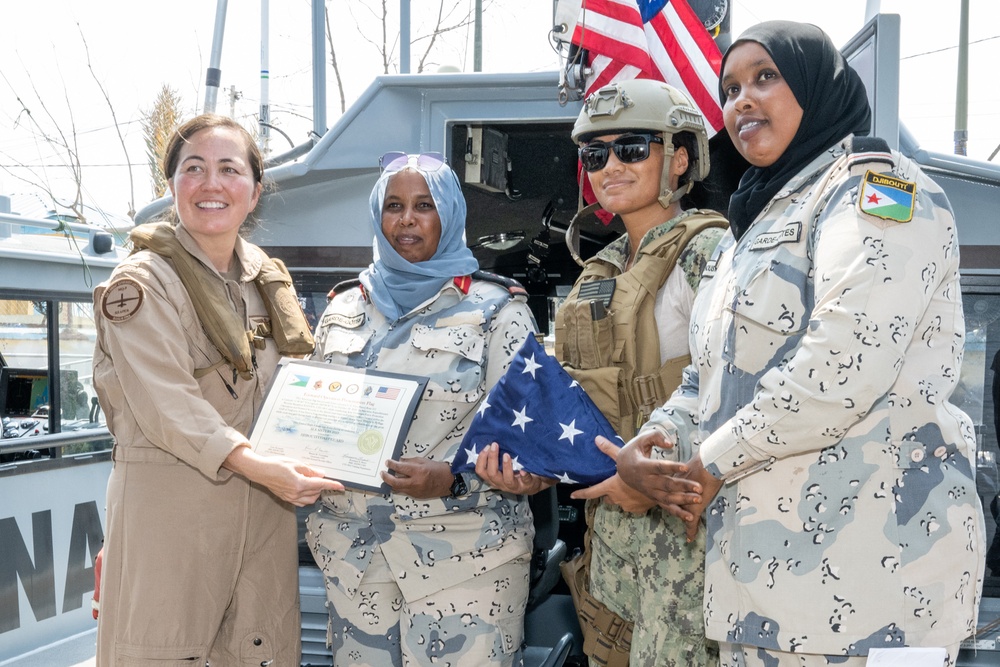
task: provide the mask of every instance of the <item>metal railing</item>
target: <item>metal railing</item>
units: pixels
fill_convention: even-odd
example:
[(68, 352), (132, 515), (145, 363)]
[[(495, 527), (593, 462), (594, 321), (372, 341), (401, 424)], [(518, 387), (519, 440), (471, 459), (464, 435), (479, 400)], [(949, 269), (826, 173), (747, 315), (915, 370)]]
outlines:
[(82, 443), (108, 441), (108, 449), (110, 449), (112, 437), (107, 427), (95, 427), (46, 435), (30, 436), (0, 440), (0, 454), (14, 454), (33, 450), (54, 449), (60, 449), (66, 446)]

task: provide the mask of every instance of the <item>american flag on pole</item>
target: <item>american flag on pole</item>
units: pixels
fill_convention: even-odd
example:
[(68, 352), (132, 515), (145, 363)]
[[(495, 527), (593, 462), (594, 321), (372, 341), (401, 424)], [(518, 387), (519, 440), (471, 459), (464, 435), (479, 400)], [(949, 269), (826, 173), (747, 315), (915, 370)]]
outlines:
[(581, 9), (571, 41), (590, 52), (591, 57), (589, 65), (593, 72), (586, 82), (586, 95), (601, 87), (619, 80), (638, 78), (661, 80), (686, 93), (706, 118), (709, 138), (724, 127), (718, 96), (718, 84), (721, 54), (713, 39), (686, 0), (582, 0)]
[(501, 452), (510, 454), (516, 470), (522, 470), (570, 484), (593, 485), (616, 473), (615, 462), (595, 446), (595, 435), (602, 435), (621, 447), (624, 443), (587, 394), (532, 336), (528, 336), (503, 376), (482, 402), (452, 463), (453, 472), (474, 472), (479, 453), (492, 442), (497, 442)]

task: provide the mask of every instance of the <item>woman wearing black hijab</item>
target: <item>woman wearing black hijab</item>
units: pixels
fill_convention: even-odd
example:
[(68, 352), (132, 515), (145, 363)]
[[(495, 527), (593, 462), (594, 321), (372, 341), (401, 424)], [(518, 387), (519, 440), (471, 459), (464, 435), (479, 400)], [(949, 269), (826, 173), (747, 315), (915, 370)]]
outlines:
[[(683, 384), (617, 458), (621, 477), (687, 522), (690, 536), (707, 510), (706, 635), (720, 642), (723, 666), (863, 666), (871, 649), (934, 648), (938, 664), (955, 665), (960, 641), (974, 632), (983, 574), (983, 519), (974, 481), (975, 442), (971, 420), (948, 401), (959, 376), (964, 338), (955, 219), (945, 194), (916, 165), (868, 134), (871, 114), (862, 83), (820, 28), (780, 20), (752, 27), (731, 46), (723, 60), (720, 85), (726, 129), (736, 148), (751, 163), (730, 203), (731, 233), (724, 237), (702, 279), (692, 315), (692, 359)], [(697, 454), (683, 467), (649, 459), (650, 447), (688, 438)], [(689, 504), (684, 484), (672, 474), (695, 480), (700, 502)]]

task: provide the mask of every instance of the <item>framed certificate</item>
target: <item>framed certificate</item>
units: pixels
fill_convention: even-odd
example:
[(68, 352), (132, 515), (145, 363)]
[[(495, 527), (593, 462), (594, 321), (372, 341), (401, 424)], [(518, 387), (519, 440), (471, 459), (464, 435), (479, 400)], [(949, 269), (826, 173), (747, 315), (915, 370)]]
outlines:
[(279, 363), (249, 437), (251, 446), (258, 454), (287, 456), (301, 461), (352, 488), (383, 493), (390, 491), (380, 477), (388, 458), (398, 459), (415, 410), (428, 378), (287, 358), (283, 358)]

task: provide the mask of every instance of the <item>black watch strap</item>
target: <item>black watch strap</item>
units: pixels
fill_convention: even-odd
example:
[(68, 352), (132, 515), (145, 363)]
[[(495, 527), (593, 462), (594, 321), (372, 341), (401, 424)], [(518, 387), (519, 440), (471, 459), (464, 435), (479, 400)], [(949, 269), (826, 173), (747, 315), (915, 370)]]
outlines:
[(457, 498), (466, 495), (468, 492), (468, 487), (462, 474), (459, 473), (454, 475), (454, 478), (450, 488), (450, 497)]

